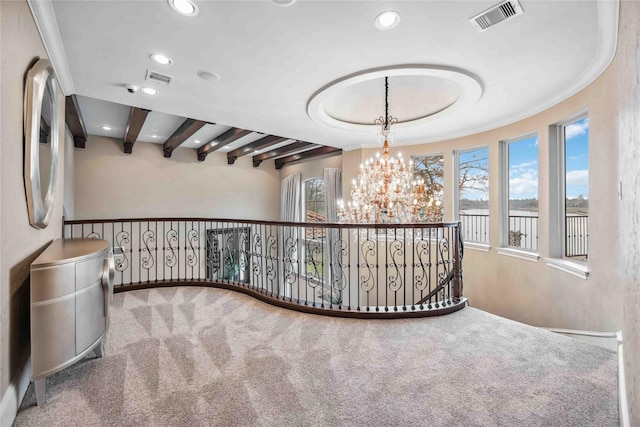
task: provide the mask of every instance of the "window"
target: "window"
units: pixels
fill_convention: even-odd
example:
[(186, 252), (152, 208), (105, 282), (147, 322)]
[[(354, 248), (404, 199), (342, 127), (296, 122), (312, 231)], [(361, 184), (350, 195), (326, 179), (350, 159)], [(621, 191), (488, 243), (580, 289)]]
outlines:
[(502, 180), (504, 195), (503, 199), (505, 215), (502, 215), (502, 246), (538, 252), (538, 214), (539, 210), (538, 195), (538, 138), (535, 134), (508, 141), (502, 142), (502, 160), (503, 166), (506, 170), (505, 179)]
[(464, 151), (454, 152), (457, 181), (457, 203), (458, 217), (462, 224), (462, 234), (465, 241), (481, 243), (489, 243), (489, 151), (488, 146)]
[(575, 120), (561, 125), (560, 130), (563, 158), (563, 200), (562, 213), (564, 233), (563, 253), (565, 257), (577, 260), (586, 261), (588, 254), (588, 217), (589, 193), (588, 144), (589, 120), (587, 116), (583, 116)]
[(429, 222), (442, 222), (444, 211), (442, 203), (444, 195), (444, 156), (440, 154), (438, 155), (427, 155), (413, 156), (414, 179), (419, 178), (423, 179), (426, 187), (426, 192), (424, 196), (427, 200), (431, 200), (440, 207), (434, 211), (435, 213), (433, 218), (428, 218)]
[[(304, 275), (311, 280), (319, 282), (323, 281), (324, 273), (324, 254), (325, 228), (315, 227), (306, 227), (304, 234), (303, 251), (305, 262), (304, 271)], [(326, 222), (325, 190), (323, 178), (314, 178), (304, 181), (304, 187), (303, 210), (305, 213), (305, 222), (311, 223), (318, 222)]]

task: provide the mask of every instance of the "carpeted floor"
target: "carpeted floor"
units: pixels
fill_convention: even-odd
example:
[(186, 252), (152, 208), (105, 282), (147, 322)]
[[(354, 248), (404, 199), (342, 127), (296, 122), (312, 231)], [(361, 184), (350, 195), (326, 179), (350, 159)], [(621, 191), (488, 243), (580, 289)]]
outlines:
[(47, 379), (46, 405), (36, 407), (34, 388), (30, 387), (16, 419), (15, 426), (254, 426), (582, 426), (618, 426), (616, 356), (614, 352), (495, 316), (469, 307), (450, 315), (425, 319), (373, 320), (339, 319), (299, 313), (273, 307), (236, 292), (209, 288), (185, 287), (124, 292), (115, 295), (107, 356), (103, 359), (89, 358)]

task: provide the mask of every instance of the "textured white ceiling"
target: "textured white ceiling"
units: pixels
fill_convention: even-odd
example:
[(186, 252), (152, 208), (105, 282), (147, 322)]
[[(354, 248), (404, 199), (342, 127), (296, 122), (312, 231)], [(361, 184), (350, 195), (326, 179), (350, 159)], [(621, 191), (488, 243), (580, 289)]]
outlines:
[[(175, 123), (165, 115), (185, 117), (347, 149), (378, 144), (375, 135), (322, 127), (308, 117), (306, 106), (313, 94), (331, 82), (352, 74), (380, 67), (414, 64), (461, 68), (478, 77), (484, 93), (474, 107), (433, 121), (426, 127), (400, 129), (395, 138), (398, 145), (433, 141), (479, 132), (531, 115), (575, 93), (602, 72), (614, 50), (602, 40), (615, 40), (616, 27), (603, 17), (616, 1), (520, 1), (525, 13), (478, 34), (467, 19), (498, 2), (494, 1), (299, 1), (286, 8), (267, 1), (199, 1), (200, 15), (191, 19), (175, 14), (166, 1), (53, 1), (53, 10), (63, 49), (52, 49), (54, 36), (44, 36), (55, 66), (63, 55), (69, 66), (71, 86), (78, 95), (154, 110), (142, 133), (141, 140), (155, 132), (166, 137)], [(174, 76), (171, 87), (149, 84), (161, 92), (154, 97), (126, 92), (125, 84), (145, 85), (145, 75), (148, 68)], [(393, 30), (381, 31), (374, 27), (374, 18), (381, 12), (392, 8), (401, 14), (401, 23)], [(94, 115), (80, 104), (91, 133), (102, 134), (96, 127), (103, 121), (122, 114), (122, 107), (116, 106), (113, 113)], [(174, 59), (173, 65), (165, 67), (150, 62), (149, 54), (162, 53)], [(205, 81), (196, 75), (202, 69), (221, 75), (220, 82)], [(162, 112), (164, 120), (152, 119)], [(208, 125), (199, 132), (211, 131)]]

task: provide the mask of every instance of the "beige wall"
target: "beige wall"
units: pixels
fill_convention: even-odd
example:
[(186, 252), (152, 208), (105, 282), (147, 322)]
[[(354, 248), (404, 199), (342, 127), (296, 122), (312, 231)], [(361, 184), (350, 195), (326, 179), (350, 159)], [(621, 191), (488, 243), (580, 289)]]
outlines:
[[(2, 203), (0, 210), (0, 256), (2, 260), (0, 267), (0, 396), (4, 396), (10, 383), (16, 379), (29, 355), (29, 264), (52, 239), (60, 237), (63, 193), (64, 161), (60, 161), (60, 168), (57, 181), (56, 200), (49, 227), (44, 230), (38, 230), (29, 226), (23, 175), (23, 100), (25, 75), (35, 59), (47, 56), (28, 6), (24, 1), (2, 2), (0, 33), (1, 53), (1, 127), (0, 188)], [(60, 154), (64, 155), (65, 144), (61, 144)], [(65, 138), (62, 131), (60, 137)]]
[[(615, 110), (619, 101), (612, 90), (617, 82), (617, 67), (615, 62), (604, 74), (587, 88), (569, 99), (535, 116), (498, 129), (466, 137), (435, 143), (391, 148), (392, 155), (400, 150), (405, 157), (420, 154), (443, 153), (445, 162), (445, 220), (453, 220), (453, 151), (482, 146), (489, 146), (490, 186), (490, 239), (491, 251), (487, 253), (470, 249), (465, 252), (464, 267), (464, 291), (472, 306), (532, 325), (606, 331), (618, 331), (622, 324), (620, 308), (622, 304), (621, 288), (611, 280), (611, 264), (615, 262), (618, 249), (616, 241), (617, 230), (615, 222), (610, 220), (617, 215), (617, 146)], [(587, 109), (590, 122), (590, 183), (589, 278), (585, 280), (547, 266), (543, 258), (549, 256), (549, 189), (552, 184), (549, 180), (549, 126)], [(539, 140), (539, 228), (540, 260), (533, 262), (497, 254), (496, 249), (499, 245), (499, 141), (512, 138), (536, 130)], [(375, 154), (375, 150), (362, 150), (362, 157), (367, 158)], [(345, 175), (356, 173), (344, 166)]]
[(283, 179), (290, 175), (297, 173), (301, 173), (302, 177), (302, 181), (312, 178), (322, 178), (324, 175), (324, 168), (342, 168), (342, 160), (340, 155), (331, 156), (320, 158), (313, 161), (307, 161), (286, 165), (280, 171), (280, 179)]
[(68, 221), (75, 218), (74, 213), (75, 209), (74, 200), (74, 148), (73, 137), (67, 128), (66, 135), (64, 157), (65, 168), (64, 169), (63, 205), (63, 214)]
[(632, 426), (640, 426), (640, 168), (639, 164), (640, 158), (640, 85), (638, 78), (640, 71), (640, 2), (622, 2), (620, 18), (621, 36), (619, 40), (617, 72), (620, 83), (619, 93), (620, 99), (617, 111), (617, 131), (620, 179), (622, 183), (622, 198), (620, 202), (619, 223), (619, 256), (614, 265), (618, 274), (611, 279), (619, 282), (624, 290), (623, 329), (625, 365)]
[[(431, 144), (424, 144), (393, 149), (392, 154), (402, 149), (403, 155), (445, 153), (445, 187), (452, 189), (453, 151), (481, 145), (490, 146), (490, 242), (493, 249), (488, 253), (467, 249), (464, 262), (465, 295), (475, 307), (532, 325), (602, 331), (616, 331), (623, 329), (627, 386), (631, 411), (631, 425), (640, 425), (640, 253), (640, 146), (637, 141), (640, 130), (640, 85), (638, 81), (640, 54), (640, 2), (622, 1), (620, 7), (620, 21), (618, 47), (615, 59), (606, 71), (594, 82), (575, 96), (537, 115), (502, 128), (467, 137)], [(589, 184), (590, 188), (589, 277), (585, 280), (547, 266), (544, 257), (549, 256), (550, 187), (556, 184), (549, 179), (549, 126), (584, 110), (588, 111), (590, 123), (589, 153), (590, 165)], [(538, 132), (539, 142), (540, 254), (543, 258), (535, 262), (528, 261), (497, 254), (495, 249), (499, 242), (498, 200), (499, 141), (515, 137), (533, 131)], [(354, 150), (343, 154), (343, 191), (348, 191), (350, 180), (356, 176), (359, 163), (374, 154), (375, 150)], [(446, 219), (452, 219), (453, 192), (448, 191), (445, 198)], [(622, 201), (618, 200), (618, 182), (622, 182)]]
[(150, 217), (195, 217), (275, 220), (279, 218), (280, 188), (279, 171), (275, 170), (273, 162), (264, 162), (259, 168), (253, 168), (250, 157), (241, 157), (232, 165), (228, 165), (225, 153), (211, 153), (204, 162), (198, 162), (194, 149), (177, 148), (170, 159), (163, 158), (162, 145), (137, 142), (131, 155), (123, 154), (121, 140), (90, 135), (86, 144), (87, 149), (75, 149), (74, 190), (75, 218), (84, 219)]

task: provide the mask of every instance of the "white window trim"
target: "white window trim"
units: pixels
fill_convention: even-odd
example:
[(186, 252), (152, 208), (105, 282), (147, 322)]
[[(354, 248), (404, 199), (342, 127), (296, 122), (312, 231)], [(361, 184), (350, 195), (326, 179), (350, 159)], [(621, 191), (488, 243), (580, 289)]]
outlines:
[[(509, 246), (509, 144), (533, 137), (538, 137), (537, 131), (532, 131), (512, 138), (500, 141), (499, 146), (500, 149), (499, 162), (500, 167), (499, 172), (499, 182), (500, 188), (499, 199), (499, 221), (500, 225), (499, 232), (499, 239), (500, 245), (498, 253), (500, 253), (500, 250), (512, 249), (517, 253), (524, 252), (530, 254), (535, 254), (535, 251)], [(538, 178), (538, 204), (540, 199), (539, 195), (540, 191)], [(540, 218), (539, 204), (538, 206), (538, 223)], [(539, 151), (537, 161), (539, 161)], [(503, 253), (505, 256), (510, 254)], [(539, 257), (537, 255), (535, 262)], [(538, 164), (538, 172), (539, 170), (539, 163)]]
[(566, 180), (564, 127), (569, 124), (590, 116), (587, 109), (585, 109), (555, 124), (549, 126), (549, 199), (549, 258), (545, 258), (549, 266), (565, 271), (585, 279), (588, 274), (588, 261), (576, 261), (565, 257), (566, 250), (565, 245), (566, 241), (565, 216), (565, 198)]
[(465, 251), (467, 249), (484, 252), (490, 252), (491, 248), (489, 244), (470, 241), (464, 241), (463, 243)]
[(565, 272), (580, 278), (586, 280), (589, 274), (588, 266), (585, 262), (575, 261), (564, 258), (544, 258), (548, 266)]
[[(489, 166), (491, 153), (489, 145), (485, 144), (467, 148), (460, 150), (454, 150), (452, 158), (453, 160), (453, 166), (452, 170), (453, 176), (452, 182), (454, 183), (453, 188), (453, 198), (452, 205), (454, 221), (461, 221), (459, 209), (460, 195), (459, 186), (460, 182), (460, 155), (466, 153), (486, 148), (489, 152), (487, 161)], [(488, 237), (488, 241), (484, 242), (469, 240), (463, 240), (465, 248), (488, 252), (491, 247), (491, 236), (490, 232), (491, 228), (491, 217), (490, 210), (489, 208), (487, 233)], [(490, 191), (488, 197), (490, 206), (491, 200)]]
[(537, 262), (541, 256), (538, 253), (530, 251), (519, 249), (512, 247), (497, 247), (497, 254), (508, 256), (525, 260), (533, 262)]

